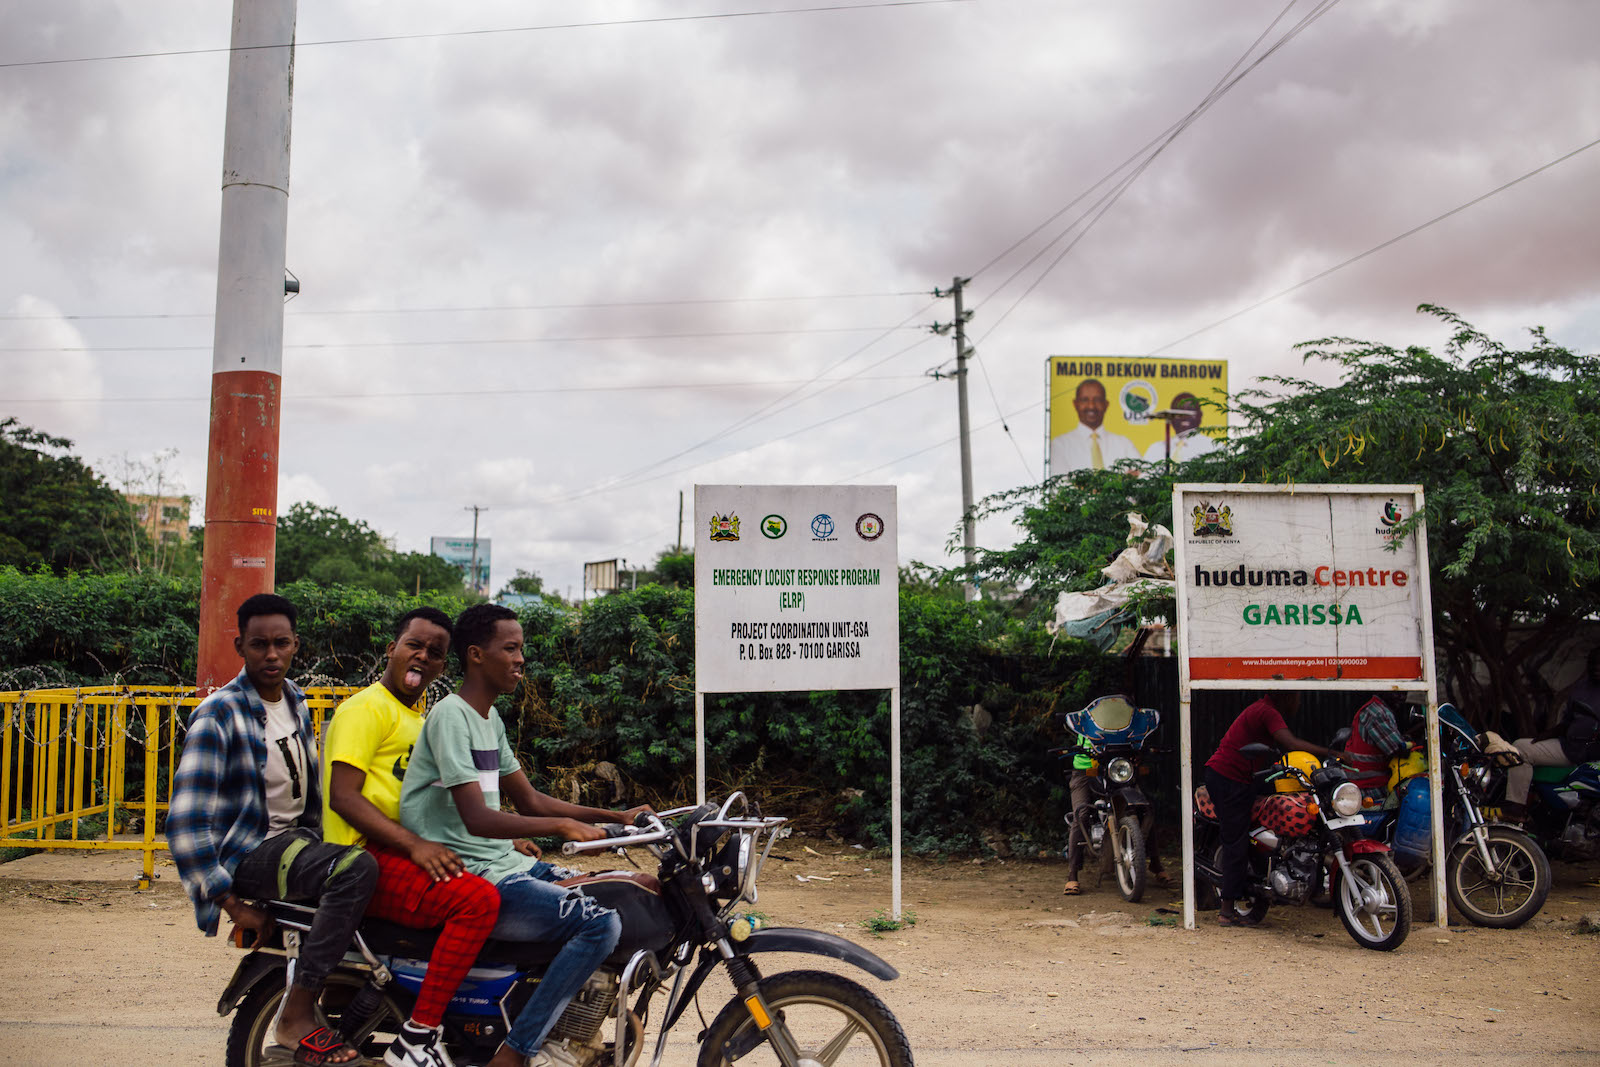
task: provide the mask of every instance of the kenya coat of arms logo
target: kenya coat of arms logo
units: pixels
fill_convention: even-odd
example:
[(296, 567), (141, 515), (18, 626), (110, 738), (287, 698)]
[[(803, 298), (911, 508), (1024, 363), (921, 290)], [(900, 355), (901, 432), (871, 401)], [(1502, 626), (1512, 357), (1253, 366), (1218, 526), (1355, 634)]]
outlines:
[(712, 515), (710, 521), (710, 541), (738, 541), (740, 521), (736, 514), (730, 513), (726, 515)]

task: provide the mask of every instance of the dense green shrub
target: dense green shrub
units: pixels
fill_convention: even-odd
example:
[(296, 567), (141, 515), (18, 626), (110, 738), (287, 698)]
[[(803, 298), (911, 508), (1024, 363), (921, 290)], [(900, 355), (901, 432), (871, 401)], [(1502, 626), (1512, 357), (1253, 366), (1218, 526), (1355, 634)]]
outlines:
[[(1061, 741), (1053, 712), (1077, 707), (1111, 683), (1115, 662), (1071, 642), (1050, 649), (1047, 636), (1008, 617), (1004, 604), (963, 602), (945, 590), (914, 585), (901, 591), (903, 797), (906, 845), (915, 852), (1059, 846), (1063, 775), (1048, 749)], [(581, 611), (544, 602), (522, 609), (528, 657), (523, 686), (501, 705), (514, 743), (542, 787), (563, 796), (601, 760), (616, 765), (642, 796), (660, 804), (680, 804), (694, 793), (694, 590), (649, 585), (593, 601)], [(832, 828), (881, 844), (890, 834), (889, 698), (885, 692), (717, 694), (706, 697), (707, 785), (713, 796), (742, 788), (770, 810), (800, 817), (813, 829)], [(108, 683), (182, 684), (195, 677), (197, 588), (193, 581), (134, 575), (53, 575), (0, 568), (0, 687)], [(303, 684), (363, 684), (376, 678), (394, 618), (423, 601), (454, 615), (466, 606), (465, 595), (387, 596), (366, 588), (322, 585), (307, 580), (279, 590), (299, 607), (302, 646), (293, 675)]]

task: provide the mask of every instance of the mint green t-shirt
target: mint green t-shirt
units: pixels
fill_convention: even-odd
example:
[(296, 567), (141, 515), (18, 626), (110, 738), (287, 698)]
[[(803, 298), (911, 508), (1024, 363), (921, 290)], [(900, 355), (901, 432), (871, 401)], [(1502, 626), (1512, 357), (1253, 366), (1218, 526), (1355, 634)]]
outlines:
[(493, 707), (485, 718), (459, 696), (452, 693), (428, 712), (406, 770), (400, 801), (400, 823), (421, 837), (450, 847), (460, 855), (470, 871), (494, 882), (525, 868), (532, 862), (514, 849), (512, 840), (480, 837), (469, 833), (462, 821), (450, 789), (469, 782), (478, 782), (489, 810), (500, 809), (500, 778), (521, 768), (508, 743), (502, 719)]

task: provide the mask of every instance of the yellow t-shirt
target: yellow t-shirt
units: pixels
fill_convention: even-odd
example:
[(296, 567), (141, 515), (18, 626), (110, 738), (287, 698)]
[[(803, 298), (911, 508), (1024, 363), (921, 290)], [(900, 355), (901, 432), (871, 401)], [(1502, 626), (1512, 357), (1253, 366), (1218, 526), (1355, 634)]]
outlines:
[(361, 844), (365, 837), (333, 810), (331, 803), (331, 770), (334, 763), (344, 763), (366, 772), (361, 794), (389, 818), (398, 822), (402, 780), (424, 719), (418, 711), (401, 703), (380, 681), (346, 699), (336, 709), (325, 735), (323, 784), (323, 836), (326, 841), (337, 844)]

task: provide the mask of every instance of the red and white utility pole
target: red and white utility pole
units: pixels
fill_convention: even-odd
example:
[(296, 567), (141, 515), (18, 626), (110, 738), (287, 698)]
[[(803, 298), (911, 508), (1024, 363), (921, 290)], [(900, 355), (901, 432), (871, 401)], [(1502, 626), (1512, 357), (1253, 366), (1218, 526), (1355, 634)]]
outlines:
[(294, 32), (297, 0), (234, 0), (225, 137), (207, 477), (197, 685), (204, 692), (235, 677), (241, 664), (233, 646), (236, 607), (248, 596), (273, 589), (278, 478), (286, 234), (288, 204)]

